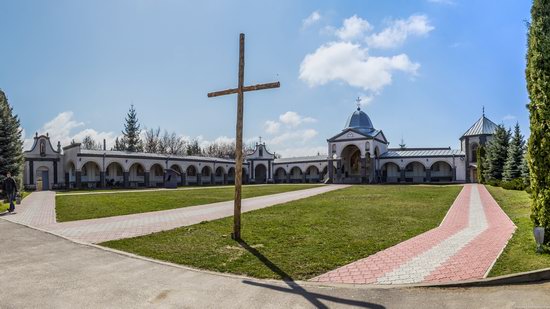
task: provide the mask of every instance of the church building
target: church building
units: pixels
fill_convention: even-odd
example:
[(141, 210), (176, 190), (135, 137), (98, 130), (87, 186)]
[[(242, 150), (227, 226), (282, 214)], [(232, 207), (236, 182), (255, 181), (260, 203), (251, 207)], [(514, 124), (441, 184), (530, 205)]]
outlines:
[[(497, 125), (483, 115), (460, 138), (460, 149), (442, 148), (391, 148), (383, 131), (375, 128), (367, 114), (358, 107), (349, 117), (343, 129), (327, 140), (327, 155), (284, 158), (278, 158), (268, 150), (265, 143), (257, 143), (253, 152), (246, 154), (243, 169), (243, 183), (338, 183), (361, 184), (390, 183), (460, 183), (477, 181), (477, 148), (491, 140)], [(86, 150), (78, 143), (62, 147), (59, 141), (54, 149), (47, 133), (43, 135), (35, 134), (33, 147), (25, 152), (24, 185), (28, 190), (95, 188), (171, 187), (193, 185), (220, 185), (233, 184), (235, 177), (235, 161), (230, 159), (190, 156), (179, 156), (106, 150)]]

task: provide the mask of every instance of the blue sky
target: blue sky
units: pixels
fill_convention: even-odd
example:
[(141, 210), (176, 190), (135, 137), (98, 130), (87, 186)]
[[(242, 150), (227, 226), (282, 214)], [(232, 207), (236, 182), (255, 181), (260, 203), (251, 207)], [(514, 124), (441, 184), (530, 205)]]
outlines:
[(271, 149), (286, 156), (311, 155), (326, 151), (326, 139), (340, 132), (347, 117), (355, 110), (355, 97), (363, 97), (363, 109), (371, 118), (375, 127), (384, 131), (392, 146), (397, 146), (402, 136), (409, 147), (458, 147), (459, 136), (479, 118), (483, 105), (490, 120), (512, 126), (517, 120), (525, 134), (528, 129), (528, 116), (525, 105), (528, 101), (524, 78), (526, 42), (526, 22), (529, 18), (530, 1), (472, 1), (450, 0), (386, 1), (145, 1), (0, 1), (0, 36), (3, 40), (0, 55), (0, 84), (20, 118), (27, 137), (48, 131), (54, 140), (68, 141), (81, 138), (87, 134), (110, 141), (120, 133), (126, 112), (133, 102), (143, 127), (159, 127), (190, 137), (199, 137), (204, 144), (214, 140), (228, 140), (234, 136), (236, 96), (208, 99), (205, 93), (235, 86), (237, 81), (238, 34), (246, 32), (246, 84), (280, 80), (282, 88), (245, 94), (245, 138), (249, 143), (261, 135)]

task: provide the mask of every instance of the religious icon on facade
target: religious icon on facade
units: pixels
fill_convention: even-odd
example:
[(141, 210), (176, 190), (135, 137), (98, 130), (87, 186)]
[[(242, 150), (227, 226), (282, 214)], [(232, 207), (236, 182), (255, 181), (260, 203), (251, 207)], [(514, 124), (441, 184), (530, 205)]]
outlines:
[(45, 156), (46, 155), (46, 151), (45, 142), (44, 140), (41, 140), (39, 146), (40, 154), (41, 156)]
[(351, 174), (359, 174), (361, 165), (360, 162), (361, 158), (360, 157), (360, 151), (355, 151), (351, 157), (350, 164), (351, 170)]

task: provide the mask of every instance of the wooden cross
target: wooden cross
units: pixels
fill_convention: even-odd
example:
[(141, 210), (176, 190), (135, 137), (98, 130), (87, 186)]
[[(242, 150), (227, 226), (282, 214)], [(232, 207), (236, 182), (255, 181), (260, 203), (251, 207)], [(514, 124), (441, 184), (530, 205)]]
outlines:
[(244, 51), (245, 35), (242, 33), (240, 35), (239, 50), (238, 88), (236, 88), (208, 93), (208, 97), (214, 97), (237, 93), (237, 111), (236, 134), (236, 159), (235, 185), (234, 208), (234, 226), (232, 236), (233, 239), (237, 240), (241, 240), (241, 199), (242, 177), (243, 154), (242, 149), (243, 115), (244, 92), (275, 88), (279, 88), (281, 83), (277, 82), (262, 84), (258, 84), (250, 86), (244, 86)]

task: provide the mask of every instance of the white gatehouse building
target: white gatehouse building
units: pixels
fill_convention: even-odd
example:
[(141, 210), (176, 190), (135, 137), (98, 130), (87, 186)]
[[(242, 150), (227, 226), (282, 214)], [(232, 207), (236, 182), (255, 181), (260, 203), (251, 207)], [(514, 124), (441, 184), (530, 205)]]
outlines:
[[(257, 143), (253, 152), (246, 154), (243, 169), (243, 183), (433, 183), (476, 182), (477, 166), (476, 154), (478, 147), (490, 140), (497, 126), (484, 115), (460, 137), (460, 149), (442, 148), (389, 148), (389, 143), (381, 129), (375, 129), (368, 115), (358, 107), (348, 119), (343, 130), (327, 140), (328, 155), (286, 158), (278, 158), (266, 148), (266, 143)], [(60, 143), (54, 148), (47, 133), (43, 135), (35, 134), (33, 147), (25, 153), (24, 184), (27, 189), (99, 188), (170, 187), (193, 185), (220, 185), (233, 183), (235, 175), (235, 161), (230, 159), (190, 156), (178, 156), (106, 150), (84, 150), (78, 142), (62, 148)]]

